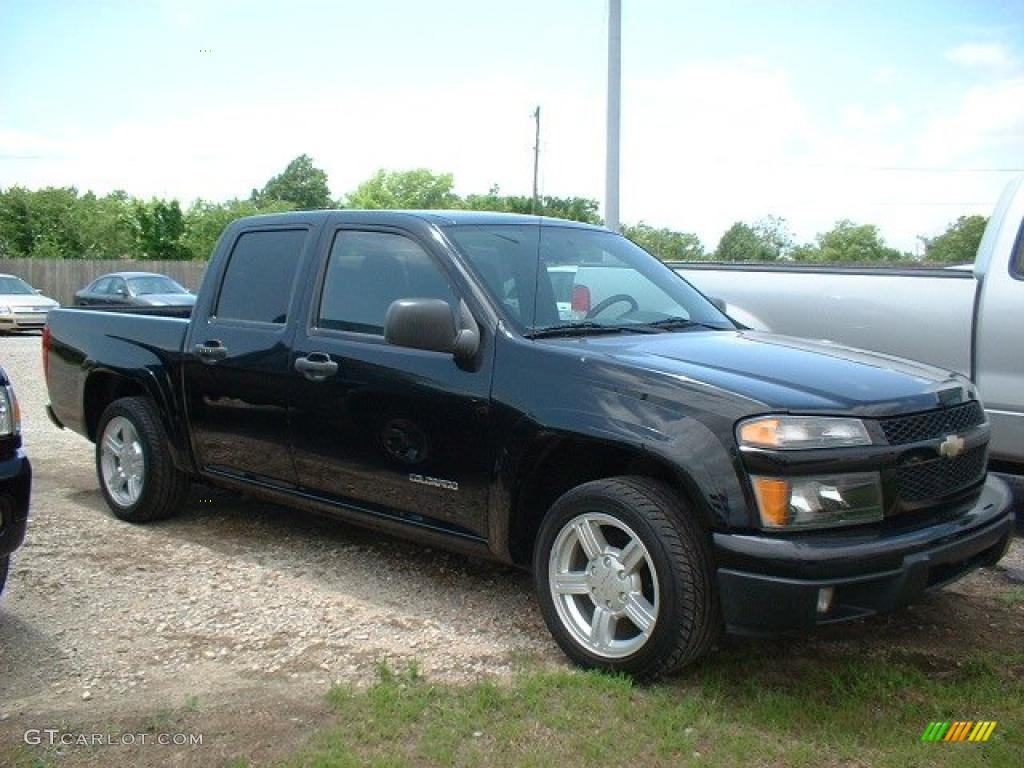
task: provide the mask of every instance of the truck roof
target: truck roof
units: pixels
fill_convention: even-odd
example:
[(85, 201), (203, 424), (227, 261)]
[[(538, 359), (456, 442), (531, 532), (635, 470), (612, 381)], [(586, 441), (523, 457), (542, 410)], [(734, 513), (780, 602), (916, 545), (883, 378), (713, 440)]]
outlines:
[(247, 217), (243, 220), (250, 223), (280, 224), (310, 222), (321, 222), (325, 219), (338, 222), (355, 221), (380, 224), (395, 223), (414, 218), (440, 226), (477, 225), (532, 225), (570, 227), (600, 231), (608, 231), (600, 226), (564, 219), (526, 214), (483, 211), (451, 210), (388, 210), (328, 209), (329, 210), (295, 211), (259, 215)]

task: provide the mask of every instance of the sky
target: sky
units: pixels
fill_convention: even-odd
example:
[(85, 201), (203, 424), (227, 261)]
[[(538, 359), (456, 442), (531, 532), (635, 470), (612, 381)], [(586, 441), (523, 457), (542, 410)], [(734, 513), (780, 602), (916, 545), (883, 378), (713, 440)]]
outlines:
[[(483, 193), (496, 184), (505, 194), (531, 194), (535, 108), (541, 106), (540, 193), (604, 198), (607, 0), (483, 0), (283, 2), (195, 0), (0, 0), (0, 187), (70, 185), (85, 190), (218, 201), (247, 195), (303, 152), (328, 173), (332, 194), (339, 198), (380, 169), (424, 168), (453, 173), (459, 194)], [(696, 232), (710, 249), (734, 221), (782, 215), (801, 242), (845, 218), (878, 225), (891, 246), (919, 251), (918, 235), (936, 235), (960, 215), (990, 213), (1004, 184), (1024, 169), (1024, 0), (891, 0), (719, 2), (623, 0), (621, 220)]]

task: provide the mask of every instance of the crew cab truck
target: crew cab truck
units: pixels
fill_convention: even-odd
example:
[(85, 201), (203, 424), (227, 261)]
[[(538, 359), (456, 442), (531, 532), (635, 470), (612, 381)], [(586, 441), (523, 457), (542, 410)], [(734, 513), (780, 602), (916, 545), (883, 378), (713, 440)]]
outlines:
[(707, 295), (720, 299), (731, 316), (748, 326), (788, 335), (824, 340), (918, 360), (969, 376), (979, 387), (993, 430), (990, 454), (993, 469), (1024, 475), (1024, 319), (1024, 175), (1008, 183), (988, 223), (973, 266), (938, 269), (859, 268), (788, 264), (675, 263), (677, 270)]
[[(893, 608), (1002, 556), (1011, 535), (1007, 487), (985, 473), (990, 427), (973, 384), (961, 375), (877, 355), (743, 330), (670, 269), (616, 233), (577, 223), (517, 215), (462, 212), (316, 211), (241, 218), (222, 234), (189, 318), (77, 309), (53, 310), (43, 341), (51, 417), (93, 441), (100, 489), (115, 516), (139, 524), (175, 513), (192, 478), (472, 554), (533, 568), (539, 605), (556, 641), (578, 664), (652, 678), (699, 657), (722, 629), (745, 634), (800, 630)], [(552, 289), (551, 270), (566, 266), (620, 269), (624, 289), (565, 319)]]

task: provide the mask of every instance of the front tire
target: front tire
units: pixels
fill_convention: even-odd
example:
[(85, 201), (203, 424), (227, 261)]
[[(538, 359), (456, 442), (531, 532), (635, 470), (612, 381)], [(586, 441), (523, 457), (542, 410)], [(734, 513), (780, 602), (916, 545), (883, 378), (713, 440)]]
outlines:
[(620, 477), (586, 483), (569, 491), (555, 502), (540, 527), (534, 553), (534, 576), (541, 609), (551, 633), (567, 656), (583, 667), (626, 673), (644, 681), (675, 671), (705, 653), (719, 632), (720, 622), (713, 586), (712, 564), (706, 532), (682, 498), (665, 484), (645, 477)]
[(148, 522), (169, 517), (180, 509), (189, 487), (188, 477), (175, 466), (168, 445), (169, 440), (152, 401), (144, 397), (127, 397), (115, 401), (103, 412), (97, 429), (96, 464), (100, 487), (108, 505), (117, 518), (134, 523)]
[(9, 570), (9, 556), (0, 557), (0, 595), (4, 594), (3, 593)]

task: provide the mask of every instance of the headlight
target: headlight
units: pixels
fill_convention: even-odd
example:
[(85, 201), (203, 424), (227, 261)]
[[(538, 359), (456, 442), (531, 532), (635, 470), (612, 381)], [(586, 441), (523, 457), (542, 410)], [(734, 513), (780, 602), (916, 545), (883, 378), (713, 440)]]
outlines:
[(0, 314), (11, 314), (11, 310), (10, 306), (4, 305), (0, 305)]
[(879, 473), (870, 472), (832, 475), (781, 477), (755, 476), (751, 478), (763, 527), (773, 529), (805, 529), (849, 525), (878, 521), (883, 518), (882, 494)]
[(0, 389), (0, 436), (9, 436), (20, 432), (20, 410), (12, 388), (9, 386), (2, 386)]
[(737, 437), (741, 446), (778, 449), (806, 449), (865, 446), (873, 443), (862, 420), (852, 418), (779, 415), (775, 416), (759, 417), (740, 423), (737, 428)]

